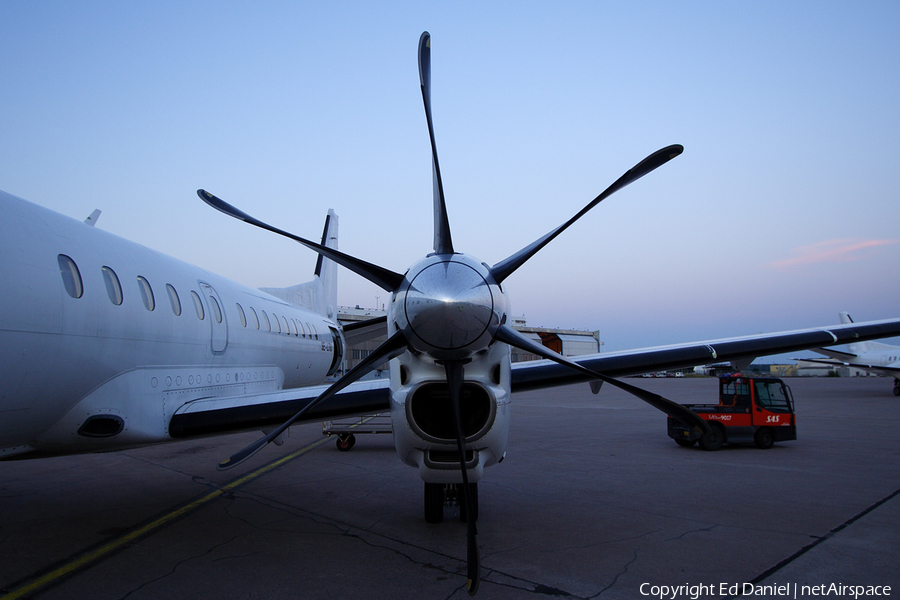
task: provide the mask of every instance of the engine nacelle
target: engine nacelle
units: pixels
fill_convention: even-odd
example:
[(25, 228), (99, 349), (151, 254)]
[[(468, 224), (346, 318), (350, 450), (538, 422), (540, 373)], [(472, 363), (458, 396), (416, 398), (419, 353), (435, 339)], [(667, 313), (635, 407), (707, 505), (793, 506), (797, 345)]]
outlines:
[[(426, 355), (407, 352), (391, 363), (391, 411), (395, 446), (399, 456), (406, 464), (418, 468), (421, 478), (428, 483), (462, 483), (455, 429), (444, 367)], [(508, 439), (510, 412), (510, 389), (509, 346), (497, 342), (466, 364), (462, 406), (468, 480), (473, 483), (480, 479), (484, 468), (500, 461), (504, 455)]]

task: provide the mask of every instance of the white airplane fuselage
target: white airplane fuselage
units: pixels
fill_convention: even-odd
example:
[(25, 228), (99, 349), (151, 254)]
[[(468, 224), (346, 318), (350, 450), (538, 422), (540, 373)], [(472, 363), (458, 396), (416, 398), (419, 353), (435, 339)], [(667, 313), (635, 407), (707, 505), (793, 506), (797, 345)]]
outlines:
[[(835, 349), (823, 348), (813, 350), (818, 353), (833, 359), (839, 363), (861, 369), (869, 373), (894, 378), (893, 394), (900, 397), (900, 346), (892, 345), (879, 342), (869, 341), (848, 344), (846, 352)], [(847, 312), (839, 312), (841, 324), (852, 324), (853, 320)], [(827, 364), (837, 364), (832, 361)]]
[(3, 283), (0, 311), (0, 457), (27, 452), (62, 453), (105, 450), (170, 440), (167, 427), (172, 413), (187, 401), (214, 396), (240, 395), (320, 383), (340, 366), (343, 345), (333, 316), (310, 310), (229, 280), (0, 191), (0, 279)]

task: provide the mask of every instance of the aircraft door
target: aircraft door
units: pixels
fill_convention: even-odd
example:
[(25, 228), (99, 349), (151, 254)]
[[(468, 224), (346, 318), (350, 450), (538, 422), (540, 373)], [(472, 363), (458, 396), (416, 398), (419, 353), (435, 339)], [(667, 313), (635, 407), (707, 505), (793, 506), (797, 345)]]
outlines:
[(200, 287), (207, 303), (211, 328), (211, 348), (214, 353), (222, 353), (226, 350), (228, 336), (227, 327), (227, 322), (222, 302), (218, 295), (210, 285), (203, 282), (199, 282)]

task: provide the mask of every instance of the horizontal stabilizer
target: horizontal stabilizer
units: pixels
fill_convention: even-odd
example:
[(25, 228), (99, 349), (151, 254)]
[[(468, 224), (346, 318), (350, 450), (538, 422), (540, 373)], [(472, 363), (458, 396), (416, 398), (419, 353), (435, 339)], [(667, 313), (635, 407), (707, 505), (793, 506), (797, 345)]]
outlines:
[(800, 360), (833, 366), (847, 367), (851, 367), (874, 372), (888, 374), (900, 373), (900, 368), (889, 366), (875, 365), (864, 363), (844, 361), (835, 360), (813, 359), (796, 359)]
[(363, 342), (378, 338), (380, 336), (386, 336), (387, 332), (387, 317), (383, 316), (359, 322), (349, 323), (342, 327), (345, 340), (348, 346), (353, 346)]

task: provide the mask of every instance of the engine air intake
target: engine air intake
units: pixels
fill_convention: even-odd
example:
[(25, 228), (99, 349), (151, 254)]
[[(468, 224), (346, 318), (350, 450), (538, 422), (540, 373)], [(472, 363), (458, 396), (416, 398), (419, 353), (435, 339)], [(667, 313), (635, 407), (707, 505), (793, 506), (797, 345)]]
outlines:
[[(448, 443), (457, 441), (451, 401), (448, 386), (443, 382), (421, 384), (411, 395), (406, 406), (408, 419), (415, 432), (425, 439)], [(463, 385), (461, 408), (464, 434), (467, 442), (481, 438), (489, 429), (495, 417), (495, 408), (491, 396), (485, 388), (477, 384), (468, 382)]]

